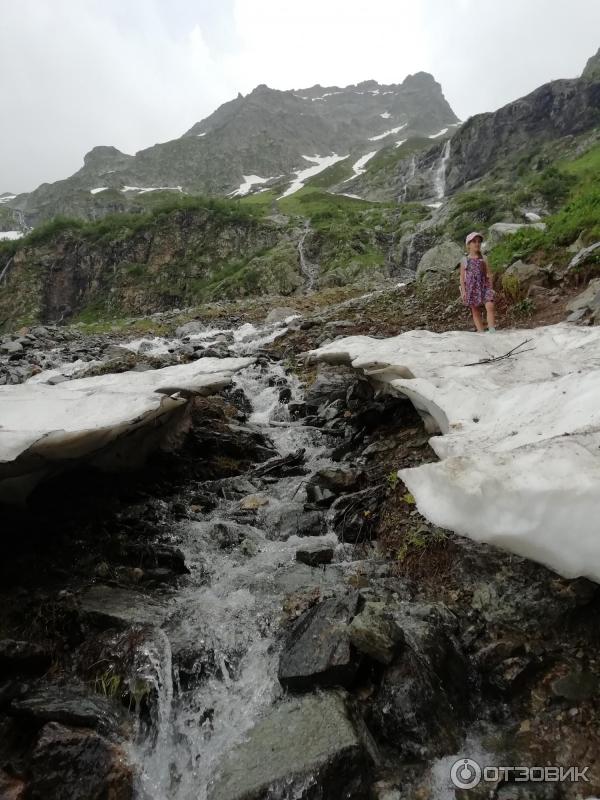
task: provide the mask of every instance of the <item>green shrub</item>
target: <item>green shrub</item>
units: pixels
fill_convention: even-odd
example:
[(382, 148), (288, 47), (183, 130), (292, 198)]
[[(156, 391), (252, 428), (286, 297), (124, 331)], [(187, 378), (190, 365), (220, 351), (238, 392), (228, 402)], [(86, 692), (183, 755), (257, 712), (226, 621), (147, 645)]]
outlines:
[(542, 197), (551, 208), (557, 208), (568, 196), (576, 180), (574, 176), (560, 171), (554, 166), (545, 168), (542, 173), (531, 182), (531, 190)]

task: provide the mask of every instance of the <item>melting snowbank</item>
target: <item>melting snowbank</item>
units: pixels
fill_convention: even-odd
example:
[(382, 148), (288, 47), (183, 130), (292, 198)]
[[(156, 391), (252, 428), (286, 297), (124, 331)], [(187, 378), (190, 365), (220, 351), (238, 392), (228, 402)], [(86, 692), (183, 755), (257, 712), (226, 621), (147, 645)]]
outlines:
[(303, 155), (302, 157), (309, 162), (313, 162), (314, 166), (302, 170), (296, 171), (296, 177), (285, 192), (277, 199), (282, 199), (300, 190), (304, 185), (305, 181), (321, 172), (339, 161), (346, 159), (349, 155), (339, 156), (335, 153), (329, 156), (321, 156), (315, 155), (314, 157)]
[(140, 463), (149, 451), (160, 444), (162, 435), (173, 413), (185, 407), (190, 396), (209, 394), (229, 384), (234, 373), (252, 363), (252, 358), (205, 358), (193, 363), (140, 372), (129, 372), (68, 381), (55, 386), (44, 384), (23, 384), (0, 387), (0, 501), (19, 502), (45, 476), (68, 466), (81, 459), (92, 462), (108, 469)]
[[(494, 335), (457, 332), (438, 334), (427, 331), (412, 331), (384, 341), (359, 336), (340, 339), (313, 352), (316, 359), (332, 363), (349, 362), (389, 390), (406, 395), (425, 418), (428, 428), (443, 433), (429, 441), (441, 461), (398, 472), (416, 500), (420, 512), (435, 524), (480, 541), (486, 541), (545, 564), (566, 577), (585, 576), (600, 582), (600, 328), (578, 328), (563, 324), (530, 330), (502, 331)], [(526, 339), (532, 340), (511, 358), (487, 364), (466, 365), (506, 353)]]

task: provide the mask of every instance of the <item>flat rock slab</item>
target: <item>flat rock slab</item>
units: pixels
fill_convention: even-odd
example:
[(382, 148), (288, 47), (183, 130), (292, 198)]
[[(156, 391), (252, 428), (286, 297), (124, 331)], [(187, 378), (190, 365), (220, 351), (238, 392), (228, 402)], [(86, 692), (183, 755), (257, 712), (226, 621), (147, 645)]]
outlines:
[(358, 800), (367, 796), (371, 768), (375, 759), (374, 749), (366, 730), (351, 719), (343, 693), (331, 692), (325, 694), (309, 695), (286, 702), (276, 708), (250, 731), (247, 740), (232, 750), (221, 766), (220, 774), (209, 789), (208, 800), (263, 800), (268, 797), (277, 800), (293, 797), (298, 799), (308, 797), (306, 792), (309, 787), (319, 787), (319, 797), (325, 800)]
[(99, 584), (92, 587), (83, 594), (80, 600), (81, 611), (90, 618), (92, 622), (102, 628), (115, 627), (119, 628), (130, 626), (135, 624), (159, 626), (164, 622), (168, 615), (168, 609), (156, 602), (146, 595), (132, 590)]
[(307, 691), (315, 687), (350, 686), (355, 677), (359, 661), (351, 646), (348, 626), (358, 610), (359, 596), (356, 591), (343, 597), (327, 599), (307, 610), (298, 620), (290, 631), (286, 645), (281, 655), (278, 675), (280, 683), (290, 691)]
[(92, 728), (110, 736), (120, 730), (126, 723), (126, 712), (120, 705), (99, 694), (94, 694), (83, 688), (49, 684), (33, 689), (22, 699), (12, 701), (11, 710), (15, 715), (41, 723), (55, 722), (76, 727)]

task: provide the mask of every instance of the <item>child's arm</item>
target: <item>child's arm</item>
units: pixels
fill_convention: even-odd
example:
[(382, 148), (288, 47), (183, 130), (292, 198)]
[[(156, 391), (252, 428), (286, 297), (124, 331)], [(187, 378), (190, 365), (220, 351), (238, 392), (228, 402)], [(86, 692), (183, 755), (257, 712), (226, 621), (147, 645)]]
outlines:
[(465, 261), (461, 260), (460, 265), (460, 295), (463, 300), (465, 296), (465, 267), (464, 262)]

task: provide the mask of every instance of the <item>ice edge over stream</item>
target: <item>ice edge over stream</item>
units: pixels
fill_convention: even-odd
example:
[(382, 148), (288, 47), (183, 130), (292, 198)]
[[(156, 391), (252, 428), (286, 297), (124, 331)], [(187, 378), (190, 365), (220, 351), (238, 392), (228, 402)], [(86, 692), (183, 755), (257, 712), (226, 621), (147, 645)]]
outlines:
[[(422, 415), (430, 433), (440, 432), (429, 441), (441, 461), (401, 470), (398, 474), (415, 498), (419, 511), (432, 523), (542, 563), (567, 578), (583, 576), (600, 582), (600, 537), (597, 532), (600, 509), (600, 328), (573, 327), (565, 323), (529, 330), (506, 330), (493, 335), (464, 332), (435, 333), (423, 330), (411, 331), (383, 341), (361, 336), (342, 338), (309, 353), (312, 360), (334, 363), (351, 363), (382, 389), (407, 396)], [(490, 363), (477, 363), (484, 359), (499, 357), (529, 339), (512, 357)]]

